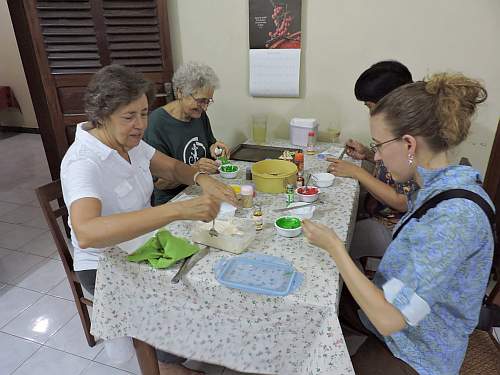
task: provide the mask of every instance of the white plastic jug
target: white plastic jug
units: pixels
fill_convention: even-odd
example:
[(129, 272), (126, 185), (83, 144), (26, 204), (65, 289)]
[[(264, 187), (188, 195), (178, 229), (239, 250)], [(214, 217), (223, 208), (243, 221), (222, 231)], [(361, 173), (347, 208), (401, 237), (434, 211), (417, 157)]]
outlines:
[(124, 363), (131, 359), (135, 351), (131, 337), (121, 337), (108, 340), (104, 341), (104, 347), (107, 355), (111, 363), (116, 365)]

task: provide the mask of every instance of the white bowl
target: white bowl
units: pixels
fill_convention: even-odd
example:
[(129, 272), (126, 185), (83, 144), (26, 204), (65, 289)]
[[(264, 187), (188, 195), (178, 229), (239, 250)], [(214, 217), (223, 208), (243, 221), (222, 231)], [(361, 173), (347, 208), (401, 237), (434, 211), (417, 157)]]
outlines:
[(295, 209), (287, 211), (292, 215), (301, 219), (311, 219), (313, 216), (316, 206), (312, 205), (311, 206), (301, 207), (304, 205), (309, 203), (303, 202), (294, 202), (296, 203), (292, 203), (287, 207), (298, 207)]
[(332, 185), (334, 181), (335, 177), (333, 174), (324, 172), (320, 172), (322, 173), (316, 173), (311, 176), (311, 178), (314, 184), (318, 187), (328, 187)]
[(280, 227), (277, 223), (280, 219), (283, 219), (292, 218), (301, 220), (297, 217), (293, 216), (284, 216), (277, 219), (276, 219), (274, 224), (278, 234), (284, 237), (286, 237), (290, 238), (295, 237), (301, 234), (302, 230), (302, 226), (292, 229), (288, 229)]
[[(306, 186), (308, 187), (303, 186), (305, 187), (300, 187), (295, 190), (295, 192), (299, 198), (301, 202), (306, 202), (310, 203), (315, 201), (318, 199), (320, 191), (320, 189), (316, 187), (312, 186)], [(314, 194), (308, 195), (299, 193), (299, 190), (305, 188), (312, 188), (317, 190), (316, 194)]]
[(233, 179), (237, 176), (239, 171), (239, 167), (235, 165), (232, 166), (236, 167), (236, 170), (232, 172), (224, 172), (222, 169), (223, 166), (220, 166), (218, 169), (220, 173), (221, 177), (228, 179)]

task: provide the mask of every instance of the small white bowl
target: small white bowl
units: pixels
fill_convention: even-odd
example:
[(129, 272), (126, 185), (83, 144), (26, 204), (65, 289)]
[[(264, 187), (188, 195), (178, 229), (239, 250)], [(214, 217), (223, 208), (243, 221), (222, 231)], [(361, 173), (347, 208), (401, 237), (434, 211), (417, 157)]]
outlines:
[(302, 231), (302, 225), (296, 228), (290, 229), (283, 228), (278, 225), (278, 221), (283, 220), (291, 219), (295, 219), (300, 220), (300, 218), (293, 216), (284, 216), (277, 219), (276, 219), (274, 224), (278, 234), (284, 237), (292, 238), (300, 235)]
[(223, 166), (220, 166), (218, 169), (220, 173), (221, 177), (228, 179), (233, 179), (237, 176), (239, 171), (239, 167), (235, 165), (233, 165), (236, 169), (235, 171), (231, 172), (224, 172), (222, 169)]
[(311, 176), (313, 183), (318, 187), (328, 187), (332, 185), (334, 181), (335, 177), (334, 175), (330, 173), (323, 172), (321, 173), (316, 173)]
[[(319, 196), (320, 190), (318, 187), (310, 186), (303, 186), (305, 187), (300, 187), (295, 190), (295, 192), (299, 198), (301, 200), (299, 201), (311, 203), (317, 200)], [(298, 191), (305, 188), (312, 189), (317, 189), (316, 194), (302, 194)]]
[(288, 212), (292, 215), (297, 217), (301, 219), (311, 219), (313, 216), (316, 206), (312, 205), (311, 206), (301, 207), (304, 205), (309, 203), (303, 202), (293, 202), (295, 203), (291, 203), (288, 207), (296, 207), (296, 209), (289, 210)]

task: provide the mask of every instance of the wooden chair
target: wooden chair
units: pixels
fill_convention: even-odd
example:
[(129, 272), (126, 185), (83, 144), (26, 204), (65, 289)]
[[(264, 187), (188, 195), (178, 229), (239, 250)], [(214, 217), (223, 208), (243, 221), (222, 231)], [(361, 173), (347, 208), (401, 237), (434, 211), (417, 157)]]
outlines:
[[(41, 207), (63, 264), (74, 298), (87, 341), (89, 346), (92, 347), (96, 344), (95, 338), (90, 334), (90, 320), (88, 306), (92, 306), (92, 301), (84, 297), (81, 285), (73, 268), (73, 260), (63, 233), (58, 223), (58, 218), (62, 218), (63, 222), (68, 220), (68, 212), (63, 203), (63, 195), (60, 180), (57, 180), (36, 189), (36, 193)], [(53, 210), (51, 202), (58, 201), (60, 207)]]
[(460, 371), (460, 375), (493, 374), (500, 374), (500, 345), (494, 337), (492, 333), (492, 326), (498, 326), (500, 323), (500, 263), (497, 258), (493, 267), (493, 271), (496, 275), (496, 284), (486, 299), (486, 306), (483, 305), (483, 314), (485, 306), (490, 308), (492, 312), (489, 320), (483, 328), (479, 329), (475, 329), (469, 338), (469, 343), (462, 367)]

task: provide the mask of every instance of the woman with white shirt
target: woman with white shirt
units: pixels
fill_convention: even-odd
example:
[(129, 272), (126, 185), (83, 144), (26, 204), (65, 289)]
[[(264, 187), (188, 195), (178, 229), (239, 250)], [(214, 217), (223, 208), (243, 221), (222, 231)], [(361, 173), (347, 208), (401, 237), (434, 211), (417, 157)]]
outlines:
[[(66, 153), (61, 164), (61, 181), (65, 203), (69, 211), (69, 222), (74, 253), (74, 268), (83, 286), (93, 294), (98, 260), (102, 249), (134, 238), (162, 227), (176, 220), (194, 220), (211, 221), (217, 216), (222, 200), (236, 205), (236, 198), (231, 188), (192, 167), (161, 153), (142, 141), (147, 122), (149, 107), (154, 100), (154, 85), (128, 68), (117, 65), (110, 65), (97, 72), (89, 84), (85, 97), (85, 106), (89, 121), (78, 125), (75, 140)], [(151, 207), (150, 200), (153, 189), (152, 174), (171, 182), (173, 186), (199, 184), (205, 194), (194, 199)], [(185, 374), (196, 373), (180, 367), (168, 369), (170, 374)]]

